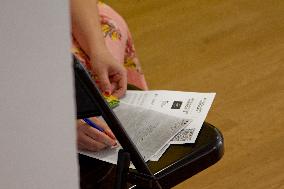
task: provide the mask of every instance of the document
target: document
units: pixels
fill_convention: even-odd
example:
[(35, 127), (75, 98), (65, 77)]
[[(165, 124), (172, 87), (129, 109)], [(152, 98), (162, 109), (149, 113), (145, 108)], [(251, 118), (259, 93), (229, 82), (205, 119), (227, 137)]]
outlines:
[[(121, 122), (123, 126), (145, 161), (157, 161), (171, 144), (175, 144), (194, 143), (205, 119), (215, 96), (215, 93), (201, 93), (172, 91), (134, 91), (130, 90), (126, 92), (126, 95), (120, 101), (120, 105), (112, 110)], [(115, 164), (117, 160), (117, 153), (121, 147), (104, 149), (99, 152), (91, 152), (81, 151), (82, 154)]]
[(189, 123), (187, 127), (173, 138), (170, 143), (175, 144), (194, 143), (197, 137), (203, 123), (213, 102), (216, 93), (200, 93), (192, 92), (170, 91), (158, 91), (128, 91), (125, 97), (121, 99), (122, 102), (146, 109), (154, 110), (154, 111), (163, 113), (168, 115), (182, 118), (189, 119)]
[[(114, 112), (124, 127), (124, 128), (131, 139), (144, 159), (146, 161), (150, 160), (151, 157), (159, 151), (166, 145), (169, 143), (173, 136), (174, 136), (189, 124), (189, 119), (185, 119), (178, 117), (173, 116), (169, 116), (165, 114), (151, 110), (127, 104), (123, 102), (120, 102), (120, 105), (114, 109)], [(111, 149), (103, 150), (97, 153), (82, 152), (83, 154), (113, 163), (116, 163), (117, 153), (120, 148)]]

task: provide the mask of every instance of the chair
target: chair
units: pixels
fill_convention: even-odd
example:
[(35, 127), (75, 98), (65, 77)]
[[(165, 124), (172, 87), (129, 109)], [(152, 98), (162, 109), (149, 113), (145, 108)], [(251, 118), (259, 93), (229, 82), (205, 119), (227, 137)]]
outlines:
[[(197, 140), (195, 144), (171, 145), (170, 147), (157, 162), (149, 162), (145, 163), (139, 152), (136, 148), (123, 128), (120, 122), (113, 113), (101, 95), (94, 82), (93, 83), (82, 65), (74, 57), (74, 66), (76, 93), (77, 119), (81, 118), (99, 115), (101, 113), (107, 123), (113, 131), (124, 150), (119, 152), (118, 163), (116, 167), (116, 180), (115, 189), (121, 189), (130, 188), (134, 189), (153, 188), (170, 188), (185, 180), (214, 164), (223, 157), (224, 149), (224, 144), (222, 135), (220, 131), (212, 125), (208, 123), (204, 123)], [(131, 159), (136, 168), (135, 170), (129, 168), (129, 163)]]

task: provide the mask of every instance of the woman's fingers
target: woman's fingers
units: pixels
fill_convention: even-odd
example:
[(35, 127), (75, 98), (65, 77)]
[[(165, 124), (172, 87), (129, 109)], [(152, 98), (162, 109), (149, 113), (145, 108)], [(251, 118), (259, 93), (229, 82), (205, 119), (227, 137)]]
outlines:
[(110, 129), (108, 128), (107, 124), (95, 117), (90, 119), (100, 127), (104, 129), (105, 132), (102, 132), (90, 126), (84, 122), (82, 121), (77, 121), (77, 136), (78, 148), (82, 150), (97, 151), (98, 151), (110, 146), (114, 146), (117, 144), (114, 136)]
[(109, 136), (104, 132), (98, 131), (98, 130), (91, 127), (88, 130), (88, 132), (86, 134), (98, 142), (104, 143), (105, 144), (109, 146), (113, 146), (116, 145), (116, 141)]
[(119, 98), (123, 96), (124, 96), (125, 93), (127, 88), (127, 78), (126, 73), (125, 71), (121, 71), (121, 73), (114, 75), (111, 79), (111, 83), (116, 83), (116, 89), (113, 91), (113, 95)]
[(108, 71), (105, 69), (104, 69), (100, 68), (102, 69), (98, 69), (97, 74), (98, 79), (99, 77), (99, 87), (102, 91), (110, 94), (111, 92), (111, 84), (109, 78)]
[(104, 133), (111, 138), (111, 139), (116, 140), (116, 138), (113, 133), (110, 129), (106, 123), (98, 118), (94, 117), (90, 118), (94, 123), (98, 125), (103, 129), (104, 129)]
[(98, 151), (99, 151), (107, 147), (107, 145), (103, 143), (98, 142), (84, 133), (83, 132), (79, 132), (81, 133), (78, 133), (78, 146), (80, 150)]
[[(94, 72), (98, 78), (99, 82), (99, 86), (102, 91), (103, 92), (107, 93), (112, 94), (118, 97), (122, 97), (125, 93), (127, 86), (127, 75), (126, 70), (123, 65), (122, 65), (114, 58), (110, 52), (106, 49), (100, 53), (95, 57), (91, 57), (92, 67)], [(115, 87), (114, 91), (113, 87)]]

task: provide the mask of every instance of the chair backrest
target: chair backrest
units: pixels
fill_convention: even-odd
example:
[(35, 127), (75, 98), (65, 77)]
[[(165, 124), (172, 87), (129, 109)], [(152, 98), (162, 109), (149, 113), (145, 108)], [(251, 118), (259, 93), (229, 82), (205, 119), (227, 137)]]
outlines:
[(153, 188), (160, 188), (160, 183), (163, 188), (170, 188), (214, 164), (222, 157), (224, 152), (223, 137), (220, 131), (216, 127), (204, 122), (203, 127), (195, 144), (172, 145), (158, 162), (151, 162), (145, 163), (141, 155), (122, 126), (119, 120), (115, 115), (102, 96), (95, 84), (90, 78), (87, 72), (77, 59), (74, 58), (74, 66), (76, 90), (77, 117), (81, 118), (98, 115), (102, 115), (124, 149), (130, 154), (130, 158), (137, 170), (131, 170), (128, 178), (134, 182), (131, 183), (137, 183), (137, 178), (141, 176), (142, 183), (144, 178), (147, 178), (156, 180), (157, 187), (153, 186)]
[(80, 62), (74, 57), (73, 59), (74, 67), (75, 78), (76, 90), (77, 117), (80, 118), (88, 117), (91, 115), (96, 115), (101, 114), (108, 125), (115, 135), (121, 145), (126, 151), (130, 153), (131, 160), (136, 168), (139, 172), (153, 176), (153, 175), (134, 144), (124, 129), (120, 121), (115, 115), (102, 96), (95, 83), (91, 79), (87, 72)]

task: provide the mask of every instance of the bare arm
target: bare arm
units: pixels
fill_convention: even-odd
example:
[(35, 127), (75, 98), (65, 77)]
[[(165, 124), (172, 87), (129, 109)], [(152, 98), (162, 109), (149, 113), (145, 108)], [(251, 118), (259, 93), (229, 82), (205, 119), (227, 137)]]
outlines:
[(71, 0), (71, 10), (72, 32), (75, 37), (78, 41), (80, 45), (83, 49), (88, 55), (90, 59), (94, 73), (98, 76), (99, 82), (99, 86), (102, 91), (107, 93), (112, 94), (118, 97), (122, 97), (125, 93), (127, 84), (126, 71), (124, 67), (115, 60), (107, 48), (105, 43), (100, 24), (97, 4), (97, 0)]
[[(97, 0), (70, 0), (71, 8), (72, 33), (73, 35), (79, 43), (81, 47), (89, 56), (92, 66), (93, 71), (99, 79), (99, 86), (102, 92), (111, 93), (116, 96), (119, 97), (123, 96), (125, 92), (127, 83), (126, 76), (126, 72), (123, 66), (116, 61), (107, 49), (101, 29), (99, 18), (97, 3)], [(94, 122), (103, 128), (108, 132), (104, 133), (100, 132), (93, 128), (87, 126), (86, 124), (79, 120), (77, 122), (77, 134), (78, 148), (83, 150), (98, 151), (110, 146), (112, 146), (116, 144), (114, 136), (106, 124), (96, 118), (92, 118)]]
[(71, 0), (71, 12), (72, 30), (73, 34), (79, 42), (81, 46), (86, 52), (90, 57), (95, 56), (101, 52), (107, 50), (103, 37), (100, 24), (99, 19), (97, 4), (97, 0)]

